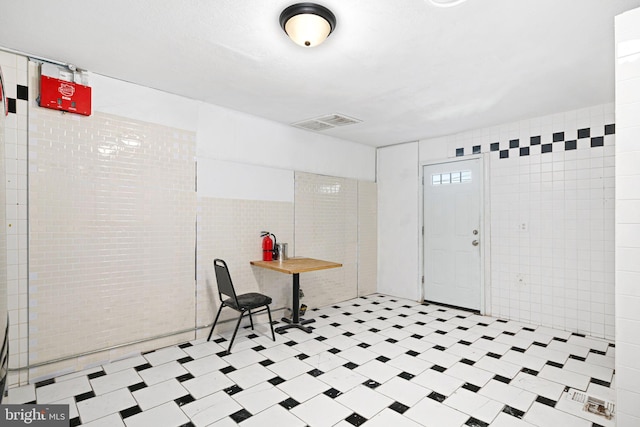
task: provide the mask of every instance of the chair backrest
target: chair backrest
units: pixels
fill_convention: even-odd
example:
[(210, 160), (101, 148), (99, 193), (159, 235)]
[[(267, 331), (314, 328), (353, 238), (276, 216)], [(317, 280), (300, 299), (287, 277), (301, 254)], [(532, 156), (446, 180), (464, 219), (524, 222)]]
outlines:
[(227, 297), (232, 298), (236, 305), (238, 304), (237, 297), (231, 278), (228, 268), (225, 261), (221, 259), (214, 259), (214, 267), (218, 288), (219, 295), (221, 302), (224, 298), (223, 299), (222, 295), (226, 295)]

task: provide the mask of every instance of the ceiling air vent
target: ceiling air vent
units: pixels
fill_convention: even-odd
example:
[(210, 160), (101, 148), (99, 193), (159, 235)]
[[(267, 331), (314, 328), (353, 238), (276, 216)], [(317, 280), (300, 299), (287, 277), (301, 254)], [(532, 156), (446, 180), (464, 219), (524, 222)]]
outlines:
[(293, 126), (314, 131), (322, 131), (334, 128), (358, 123), (362, 121), (340, 114), (331, 114), (311, 119), (305, 120), (291, 124)]

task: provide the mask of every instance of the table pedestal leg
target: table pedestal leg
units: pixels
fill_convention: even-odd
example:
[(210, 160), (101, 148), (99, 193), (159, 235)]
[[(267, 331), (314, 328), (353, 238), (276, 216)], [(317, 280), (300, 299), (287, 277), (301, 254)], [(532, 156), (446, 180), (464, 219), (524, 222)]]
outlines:
[(300, 319), (299, 314), (300, 307), (299, 298), (300, 289), (299, 282), (299, 273), (293, 273), (293, 305), (292, 309), (293, 313), (292, 319), (282, 318), (286, 325), (279, 327), (275, 329), (276, 332), (280, 332), (287, 329), (293, 328), (297, 328), (309, 333), (311, 332), (311, 329), (303, 326), (302, 325), (315, 322), (315, 319)]

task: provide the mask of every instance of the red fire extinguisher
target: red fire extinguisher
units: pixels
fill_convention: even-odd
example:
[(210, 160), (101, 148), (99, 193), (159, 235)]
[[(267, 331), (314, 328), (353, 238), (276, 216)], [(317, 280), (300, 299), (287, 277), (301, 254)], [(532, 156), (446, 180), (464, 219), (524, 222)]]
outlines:
[[(263, 237), (262, 242), (263, 257), (263, 261), (272, 261), (273, 259), (276, 236), (272, 234), (267, 231), (261, 231), (261, 237)], [(272, 240), (270, 236), (274, 236)]]

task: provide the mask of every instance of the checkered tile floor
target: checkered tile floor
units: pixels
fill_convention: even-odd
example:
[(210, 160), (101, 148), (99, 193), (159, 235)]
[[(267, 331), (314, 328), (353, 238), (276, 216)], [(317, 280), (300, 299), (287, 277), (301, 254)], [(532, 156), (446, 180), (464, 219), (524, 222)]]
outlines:
[(307, 318), (316, 318), (311, 335), (292, 328), (271, 341), (267, 325), (256, 325), (256, 330), (240, 331), (231, 355), (224, 354), (228, 340), (218, 335), (209, 342), (199, 340), (158, 350), (82, 372), (10, 390), (6, 403), (69, 403), (73, 426), (230, 426), (257, 427), (318, 426), (426, 426), (443, 427), (480, 426), (509, 427), (532, 426), (615, 426), (615, 419), (584, 411), (586, 400), (596, 397), (615, 414), (614, 365), (615, 345), (605, 341), (562, 331), (493, 318), (454, 309), (376, 294), (308, 312)]

